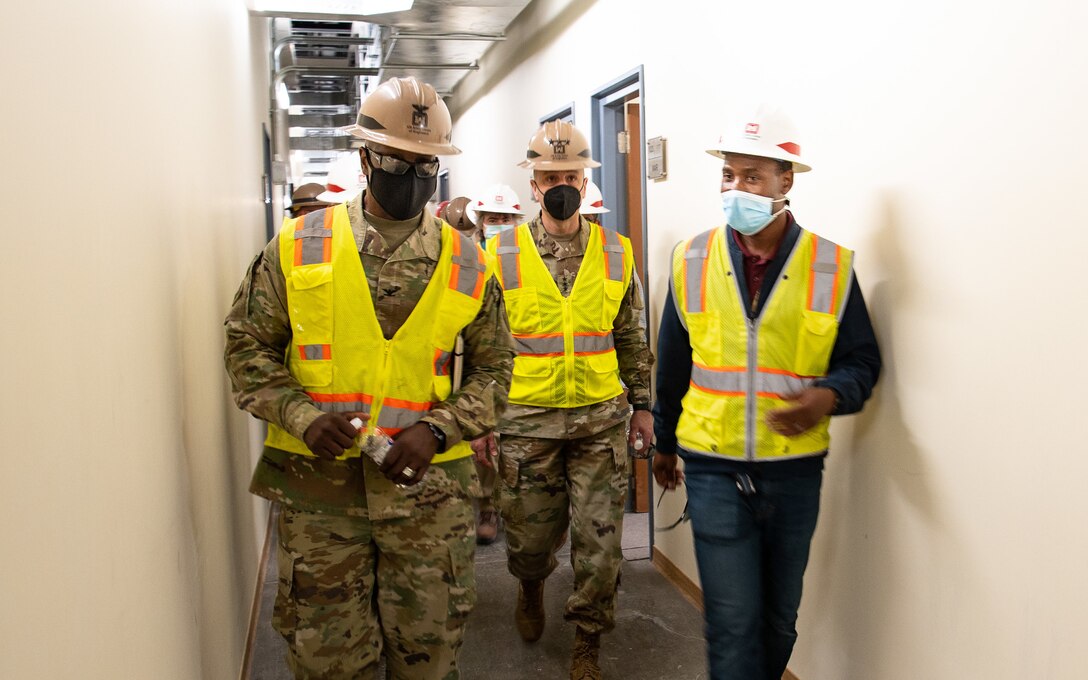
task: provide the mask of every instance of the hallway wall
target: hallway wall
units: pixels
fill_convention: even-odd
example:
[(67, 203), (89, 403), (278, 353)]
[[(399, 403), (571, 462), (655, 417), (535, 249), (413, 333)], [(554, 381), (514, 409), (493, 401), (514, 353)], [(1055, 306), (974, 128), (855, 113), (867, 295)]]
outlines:
[[(653, 333), (666, 291), (667, 254), (678, 240), (720, 223), (718, 161), (703, 153), (724, 116), (767, 98), (787, 106), (802, 131), (803, 152), (816, 169), (798, 177), (792, 204), (800, 223), (857, 250), (857, 270), (887, 361), (881, 385), (863, 415), (837, 419), (800, 620), (800, 639), (791, 667), (802, 680), (933, 678), (1066, 679), (1083, 676), (1079, 645), (1088, 598), (1082, 575), (1088, 566), (1088, 497), (1080, 488), (1088, 470), (1077, 414), (1088, 369), (1079, 359), (1088, 336), (1083, 313), (1088, 287), (1079, 272), (1088, 238), (1074, 210), (1088, 144), (1081, 113), (1088, 98), (1085, 6), (1056, 0), (1005, 8), (977, 1), (864, 3), (859, 1), (743, 3), (562, 2), (537, 0), (454, 94), (455, 141), (466, 153), (449, 161), (452, 195), (469, 194), (497, 180), (511, 183), (528, 205), (528, 172), (515, 167), (540, 117), (574, 100), (576, 123), (588, 133), (590, 94), (616, 77), (644, 63), (646, 135), (668, 137), (669, 178), (648, 186), (649, 284)], [(690, 529), (657, 535), (657, 547), (695, 579)], [(666, 498), (658, 521), (677, 516), (684, 502), (679, 495)]]
[(0, 350), (8, 359), (1, 404), (4, 472), (0, 477), (1, 544), (0, 678), (102, 678), (221, 679), (238, 677), (256, 573), (261, 511), (245, 491), (251, 466), (247, 420), (231, 404), (222, 363), (222, 320), (247, 263), (263, 242), (260, 125), (264, 118), (267, 41), (264, 21), (250, 21), (243, 1), (207, 0), (177, 3), (123, 0), (109, 3), (15, 3), (5, 9), (6, 34), (0, 50), (7, 68), (2, 123), (4, 229)]

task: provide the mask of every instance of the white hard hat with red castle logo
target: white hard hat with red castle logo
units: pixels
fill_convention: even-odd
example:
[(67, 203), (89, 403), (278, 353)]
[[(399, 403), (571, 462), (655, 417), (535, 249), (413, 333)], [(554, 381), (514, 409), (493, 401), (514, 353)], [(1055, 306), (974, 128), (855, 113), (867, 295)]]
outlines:
[(597, 185), (591, 180), (586, 182), (585, 196), (579, 210), (580, 214), (599, 214), (611, 212), (608, 208), (604, 207), (602, 193)]
[(473, 222), (477, 222), (477, 212), (524, 215), (518, 196), (509, 185), (501, 184), (495, 184), (490, 186), (468, 205), (466, 211)]
[(764, 104), (759, 107), (755, 113), (743, 119), (738, 119), (729, 125), (726, 130), (710, 148), (706, 150), (709, 154), (724, 159), (726, 153), (741, 154), (791, 162), (794, 172), (808, 172), (812, 167), (802, 161), (800, 141), (791, 119), (777, 108)]

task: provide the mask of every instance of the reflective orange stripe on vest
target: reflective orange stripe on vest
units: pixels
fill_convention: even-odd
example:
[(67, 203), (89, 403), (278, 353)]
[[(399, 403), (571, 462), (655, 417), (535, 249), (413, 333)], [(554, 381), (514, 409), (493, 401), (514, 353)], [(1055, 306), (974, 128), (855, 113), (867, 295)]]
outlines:
[[(541, 356), (562, 356), (564, 352), (564, 334), (560, 333), (525, 335), (514, 335), (516, 350), (520, 355)], [(597, 333), (575, 333), (573, 340), (573, 354), (578, 355), (593, 355), (608, 352), (614, 350), (614, 339), (612, 333), (610, 331)]]
[(841, 256), (841, 248), (836, 244), (816, 235), (814, 242), (814, 255), (809, 277), (808, 310), (826, 313), (830, 313), (836, 309), (839, 294), (838, 285), (838, 273)]
[(719, 232), (715, 230), (702, 233), (690, 242), (684, 254), (684, 276), (686, 312), (691, 313), (701, 312), (705, 310), (707, 259), (713, 239)]
[(599, 230), (601, 234), (604, 257), (606, 278), (610, 280), (622, 282), (624, 279), (624, 272), (623, 261), (624, 249), (619, 239), (619, 234), (608, 229), (601, 227)]
[[(486, 269), (483, 252), (474, 242), (460, 234), (456, 234), (462, 238), (453, 238), (452, 243), (452, 267), (449, 287), (478, 300), (481, 296), (484, 284), (484, 276)], [(462, 254), (462, 249), (470, 251)]]
[(520, 264), (520, 247), (518, 243), (518, 234), (520, 229), (514, 228), (500, 232), (496, 252), (502, 284), (505, 290), (510, 290), (522, 287)]
[[(696, 362), (692, 368), (690, 386), (708, 393), (729, 396), (745, 396), (749, 391), (747, 366), (712, 367), (703, 365)], [(796, 393), (812, 385), (814, 377), (799, 376), (787, 371), (757, 366), (754, 391), (757, 396), (781, 399), (788, 395)]]
[(298, 266), (331, 262), (332, 246), (332, 229), (333, 211), (329, 209), (308, 214), (302, 218), (296, 219), (294, 235), (295, 242), (294, 251), (294, 265)]
[[(376, 425), (390, 434), (396, 434), (418, 421), (428, 412), (433, 404), (429, 402), (414, 402), (392, 398), (385, 398)], [(307, 392), (318, 408), (327, 413), (338, 413), (359, 412), (370, 415), (374, 396), (362, 393), (323, 393)]]

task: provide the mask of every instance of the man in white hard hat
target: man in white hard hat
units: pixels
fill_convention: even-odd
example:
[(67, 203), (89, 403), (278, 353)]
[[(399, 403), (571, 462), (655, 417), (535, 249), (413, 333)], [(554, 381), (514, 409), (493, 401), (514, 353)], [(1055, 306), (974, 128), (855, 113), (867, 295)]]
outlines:
[[(569, 527), (575, 590), (566, 602), (565, 618), (577, 625), (569, 677), (578, 680), (600, 679), (599, 655), (600, 635), (614, 627), (617, 580), (622, 559), (621, 534), (628, 475), (628, 445), (649, 446), (652, 434), (649, 381), (653, 358), (637, 319), (642, 302), (632, 285), (634, 263), (630, 241), (579, 216), (587, 168), (595, 167), (585, 135), (564, 120), (545, 123), (531, 138), (522, 167), (532, 169), (530, 187), (543, 209), (533, 221), (502, 232), (488, 241), (488, 250), (496, 259), (496, 278), (501, 282), (517, 351), (508, 409), (500, 422), (500, 506), (506, 526), (509, 571), (521, 581), (514, 620), (524, 640), (537, 641), (544, 630), (543, 583), (557, 565), (555, 553)], [(622, 395), (624, 383), (630, 389), (630, 406)]]
[[(465, 216), (478, 227), (476, 233), (483, 242), (503, 231), (516, 227), (523, 213), (518, 196), (510, 186), (502, 184), (494, 184), (485, 189), (477, 198), (470, 200), (465, 209)], [(497, 442), (495, 436), (489, 436), (472, 441), (481, 487), (481, 495), (478, 500), (477, 533), (477, 543), (484, 545), (493, 543), (498, 537), (500, 515), (496, 502), (498, 493), (496, 464), (497, 458)]]
[(587, 180), (585, 194), (579, 211), (587, 220), (596, 224), (601, 224), (601, 215), (612, 211), (604, 206), (602, 193), (599, 187), (591, 180)]
[(325, 191), (318, 195), (317, 199), (334, 205), (346, 202), (359, 196), (366, 189), (366, 175), (363, 170), (360, 153), (354, 151), (342, 154), (332, 165), (326, 177)]
[(470, 218), (481, 228), (483, 237), (485, 241), (497, 235), (501, 232), (513, 228), (519, 224), (521, 218), (524, 214), (517, 194), (510, 186), (502, 184), (496, 184), (488, 187), (485, 191), (469, 204), (467, 211)]
[[(404, 77), (386, 81), (364, 100), (351, 133), (362, 139), (361, 166), (368, 180), (366, 191), (350, 201), (285, 223), (281, 233), (254, 261), (228, 316), (226, 361), (238, 405), (269, 423), (269, 434), (251, 484), (252, 492), (280, 503), (277, 553), (280, 581), (273, 622), (288, 644), (288, 661), (297, 678), (373, 678), (383, 651), (392, 677), (398, 680), (446, 680), (459, 677), (457, 660), (467, 618), (475, 602), (473, 513), (470, 501), (479, 491), (468, 442), (493, 429), (505, 404), (514, 353), (499, 288), (484, 252), (471, 240), (422, 210), (436, 187), (440, 155), (454, 154), (449, 111), (430, 85)], [(452, 391), (451, 360), (458, 335), (464, 339), (463, 381), (457, 393)]]
[[(657, 482), (669, 490), (685, 484), (703, 595), (710, 679), (778, 680), (786, 669), (797, 635), (795, 626), (810, 543), (816, 524), (830, 416), (858, 412), (871, 393), (881, 369), (881, 358), (864, 299), (853, 272), (853, 252), (800, 227), (786, 206), (796, 173), (809, 172), (793, 124), (778, 110), (765, 107), (731, 126), (708, 153), (722, 159), (722, 201), (726, 224), (680, 243), (673, 252), (670, 286), (659, 331), (654, 472)], [(677, 467), (677, 454), (684, 459), (684, 471)]]

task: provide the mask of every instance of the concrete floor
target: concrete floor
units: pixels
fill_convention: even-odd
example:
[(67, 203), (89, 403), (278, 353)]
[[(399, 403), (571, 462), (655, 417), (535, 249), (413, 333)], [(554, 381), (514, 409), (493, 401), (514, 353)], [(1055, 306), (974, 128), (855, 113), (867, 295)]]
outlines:
[[(649, 514), (629, 514), (624, 518), (624, 559), (615, 630), (603, 638), (600, 664), (607, 680), (693, 680), (706, 678), (702, 616), (649, 562)], [(469, 620), (460, 662), (463, 680), (505, 680), (554, 679), (566, 677), (574, 632), (573, 627), (562, 620), (564, 604), (573, 587), (573, 574), (569, 561), (569, 543), (559, 553), (560, 565), (547, 582), (545, 592), (546, 623), (544, 635), (536, 644), (522, 642), (513, 625), (513, 610), (518, 584), (506, 569), (505, 544), (501, 538), (494, 545), (478, 547), (476, 559), (478, 596), (477, 606)], [(270, 620), (276, 589), (275, 560), (271, 558), (264, 588), (250, 679), (255, 680), (292, 680), (284, 659), (287, 645), (271, 627)]]

